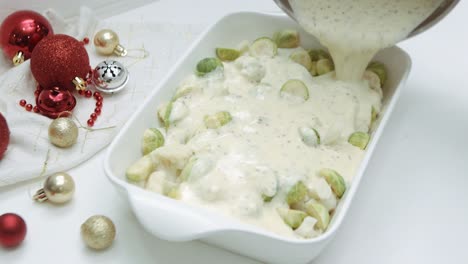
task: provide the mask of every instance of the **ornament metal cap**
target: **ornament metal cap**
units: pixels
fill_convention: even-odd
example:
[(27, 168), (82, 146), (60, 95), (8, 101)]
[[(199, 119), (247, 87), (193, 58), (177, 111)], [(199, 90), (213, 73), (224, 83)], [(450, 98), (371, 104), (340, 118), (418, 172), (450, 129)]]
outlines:
[(97, 90), (98, 90), (104, 93), (112, 93), (117, 92), (123, 89), (129, 80), (129, 74), (125, 66), (121, 63), (117, 61), (111, 60), (107, 60), (98, 64), (94, 70), (93, 69), (92, 80)]
[(33, 199), (39, 202), (43, 202), (48, 201), (59, 204), (64, 203), (70, 201), (74, 193), (75, 189), (75, 185), (72, 177), (68, 174), (64, 172), (58, 172), (48, 177), (44, 183), (43, 188), (39, 189), (33, 197)]
[(72, 81), (74, 83), (76, 90), (81, 91), (79, 90), (83, 91), (86, 90), (87, 86), (87, 85), (86, 81), (79, 77), (75, 77)]
[(14, 56), (12, 59), (12, 61), (15, 67), (16, 66), (17, 66), (23, 63), (25, 59), (24, 53), (22, 51), (18, 51)]

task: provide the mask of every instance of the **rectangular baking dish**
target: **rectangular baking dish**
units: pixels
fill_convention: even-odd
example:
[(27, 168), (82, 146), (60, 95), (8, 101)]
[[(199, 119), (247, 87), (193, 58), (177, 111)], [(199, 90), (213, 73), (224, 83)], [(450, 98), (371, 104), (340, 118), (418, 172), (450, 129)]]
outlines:
[(317, 40), (303, 31), (293, 20), (283, 14), (267, 14), (243, 12), (227, 15), (206, 30), (181, 58), (128, 121), (115, 138), (108, 149), (104, 163), (105, 170), (109, 179), (128, 199), (133, 210), (142, 226), (149, 232), (160, 238), (171, 241), (180, 241), (199, 240), (257, 259), (270, 263), (305, 263), (315, 258), (331, 239), (343, 221), (370, 158), (410, 71), (411, 63), (409, 56), (401, 49), (393, 47), (381, 51), (375, 58), (387, 65), (389, 77), (384, 89), (383, 110), (378, 121), (378, 125), (367, 148), (367, 152), (353, 181), (338, 206), (327, 231), (317, 238), (306, 240), (288, 239), (254, 226), (248, 225), (206, 209), (192, 206), (143, 189), (128, 183), (125, 178), (125, 170), (133, 162), (141, 157), (140, 147), (142, 134), (146, 128), (159, 126), (156, 113), (158, 106), (171, 98), (182, 79), (194, 71), (196, 63), (202, 58), (214, 55), (215, 47), (234, 47), (243, 40), (253, 40), (261, 36), (272, 36), (278, 29), (295, 28), (300, 32), (302, 46), (308, 48), (321, 47)]

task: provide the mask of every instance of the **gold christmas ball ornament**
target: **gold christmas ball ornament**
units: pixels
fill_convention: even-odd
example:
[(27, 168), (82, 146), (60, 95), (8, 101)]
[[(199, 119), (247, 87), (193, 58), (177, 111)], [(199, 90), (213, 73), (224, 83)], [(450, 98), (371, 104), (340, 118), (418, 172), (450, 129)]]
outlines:
[(49, 139), (53, 145), (63, 148), (67, 148), (75, 144), (77, 140), (78, 136), (78, 128), (74, 121), (70, 118), (64, 117), (59, 117), (53, 121), (49, 126), (48, 135), (49, 133)]
[(105, 216), (101, 215), (94, 215), (86, 220), (81, 226), (81, 235), (83, 239), (87, 246), (94, 249), (99, 250), (107, 248), (112, 245), (116, 235), (116, 229), (114, 224), (111, 219)]
[(58, 172), (48, 177), (44, 183), (43, 188), (37, 191), (33, 198), (40, 202), (49, 201), (53, 203), (60, 204), (65, 203), (71, 200), (75, 191), (75, 184), (73, 178), (68, 174), (64, 172)]
[(125, 56), (127, 55), (127, 51), (121, 44), (120, 46), (120, 41), (118, 35), (113, 31), (109, 29), (103, 29), (96, 33), (95, 37), (94, 38), (94, 44), (96, 48), (97, 52), (103, 55), (110, 55), (115, 54), (119, 56)]

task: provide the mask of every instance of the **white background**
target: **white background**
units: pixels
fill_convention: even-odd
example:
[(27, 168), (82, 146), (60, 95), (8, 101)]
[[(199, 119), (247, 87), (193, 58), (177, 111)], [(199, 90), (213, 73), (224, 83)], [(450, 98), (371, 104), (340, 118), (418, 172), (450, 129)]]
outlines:
[[(460, 1), (459, 6), (443, 21), (431, 30), (400, 45), (409, 53), (413, 60), (413, 70), (367, 170), (347, 216), (335, 239), (313, 263), (468, 263), (468, 252), (466, 239), (468, 235), (468, 41), (468, 1)], [(27, 238), (21, 246), (13, 250), (0, 249), (0, 263), (229, 263), (257, 263), (252, 260), (198, 242), (178, 243), (165, 242), (151, 236), (140, 227), (125, 200), (121, 198), (107, 180), (102, 169), (103, 152), (68, 172), (74, 176), (77, 186), (77, 192), (73, 202), (63, 206), (33, 203), (29, 194), (42, 183), (37, 181), (0, 189), (0, 214), (12, 211), (23, 216), (28, 226)], [(242, 10), (273, 12), (279, 11), (271, 0), (232, 0), (228, 1), (206, 0), (161, 0), (147, 6), (129, 11), (115, 18), (129, 19), (133, 17), (149, 21), (208, 25), (227, 13)], [(110, 249), (100, 252), (87, 249), (81, 240), (79, 230), (81, 223), (92, 214), (104, 214), (113, 219), (118, 231), (117, 239)], [(39, 11), (49, 7), (60, 7), (67, 16), (77, 13), (78, 1), (70, 2), (73, 8), (67, 7), (69, 1), (56, 1), (47, 4), (35, 2), (32, 7)], [(120, 1), (114, 9), (96, 8), (102, 14), (114, 14), (128, 7), (130, 2)], [(29, 0), (7, 2), (8, 8), (27, 7)], [(2, 1), (0, 8), (4, 14), (6, 1)], [(96, 1), (85, 1), (92, 4)], [(135, 1), (140, 4), (146, 1)]]

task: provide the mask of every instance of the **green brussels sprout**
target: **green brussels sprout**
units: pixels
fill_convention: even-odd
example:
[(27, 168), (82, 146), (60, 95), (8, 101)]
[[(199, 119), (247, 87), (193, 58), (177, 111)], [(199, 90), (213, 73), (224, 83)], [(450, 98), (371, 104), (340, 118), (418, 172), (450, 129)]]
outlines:
[(370, 139), (370, 135), (368, 133), (357, 131), (359, 132), (356, 132), (352, 133), (348, 139), (348, 142), (353, 145), (363, 150), (366, 148), (368, 143)]
[(206, 115), (204, 118), (204, 122), (206, 127), (212, 129), (218, 128), (228, 123), (232, 120), (232, 117), (229, 112), (223, 111), (222, 111), (212, 115)]
[(157, 148), (161, 147), (164, 143), (164, 137), (160, 131), (158, 129), (154, 128), (149, 128), (144, 131), (142, 142), (142, 151), (143, 155), (147, 155), (148, 154)]
[(318, 75), (317, 72), (317, 61), (312, 61), (311, 63), (311, 67), (309, 71), (312, 76), (316, 76)]
[(308, 53), (308, 52), (302, 49), (300, 49), (292, 52), (290, 56), (290, 59), (297, 63), (302, 65), (303, 66), (309, 71), (311, 70), (312, 66), (312, 62)]
[(166, 130), (169, 128), (170, 122), (170, 117), (172, 110), (173, 105), (173, 101), (171, 101), (169, 102), (164, 104), (160, 107), (158, 111), (158, 115), (164, 126)]
[(201, 77), (202, 76), (204, 76), (209, 73), (219, 68), (221, 68), (222, 70), (223, 66), (222, 61), (217, 58), (205, 58), (198, 62), (196, 66), (196, 74)]
[(300, 181), (293, 186), (291, 188), (287, 194), (286, 199), (287, 202), (290, 206), (296, 203), (303, 201), (306, 197), (308, 193), (308, 190), (306, 186)]
[(145, 155), (130, 166), (127, 168), (126, 172), (126, 176), (129, 181), (138, 182), (146, 180), (151, 173), (156, 169), (156, 165), (155, 164), (149, 155)]
[(324, 168), (319, 171), (319, 175), (325, 178), (325, 179), (337, 197), (340, 198), (342, 197), (346, 190), (346, 184), (344, 179), (339, 173), (332, 169)]
[(198, 159), (194, 156), (195, 157), (190, 158), (188, 162), (184, 167), (181, 172), (179, 176), (180, 177), (182, 181), (186, 181), (189, 179), (192, 169), (193, 166)]
[(333, 62), (329, 59), (321, 59), (317, 61), (316, 70), (318, 75), (322, 75), (330, 72), (334, 70), (334, 66)]
[(309, 92), (307, 86), (300, 80), (295, 79), (291, 79), (284, 83), (280, 90), (280, 96), (285, 97), (283, 96), (290, 95), (302, 98), (302, 99), (307, 100), (309, 99)]
[(320, 143), (320, 136), (316, 129), (308, 127), (300, 127), (298, 130), (302, 140), (306, 145), (314, 147), (318, 146)]
[(302, 211), (289, 209), (285, 208), (277, 208), (277, 211), (280, 216), (286, 224), (292, 228), (293, 230), (298, 228), (302, 223), (304, 219), (307, 215), (306, 213)]
[(366, 70), (363, 75), (363, 79), (366, 80), (367, 80), (368, 84), (371, 89), (376, 90), (381, 96), (381, 84), (379, 76), (375, 73), (369, 70)]
[(251, 45), (249, 49), (250, 55), (254, 57), (273, 57), (277, 55), (277, 46), (275, 42), (269, 38), (267, 37), (263, 37), (256, 39)]
[(373, 62), (372, 62), (368, 65), (367, 70), (369, 70), (377, 74), (380, 80), (381, 87), (383, 87), (387, 79), (387, 70), (384, 64), (380, 62), (375, 61)]
[(330, 220), (330, 216), (327, 208), (318, 202), (314, 200), (310, 200), (310, 201), (306, 203), (306, 210), (307, 214), (311, 216), (317, 220), (316, 226), (320, 229), (325, 231), (329, 224)]
[(295, 48), (299, 46), (300, 39), (299, 34), (296, 30), (287, 29), (287, 30), (278, 31), (273, 35), (273, 39), (279, 48)]
[(227, 48), (216, 48), (216, 54), (218, 58), (222, 61), (232, 61), (236, 59), (240, 56), (240, 52), (238, 50)]
[(317, 61), (323, 59), (330, 59), (331, 61), (331, 56), (325, 51), (321, 49), (312, 49), (308, 51), (308, 53), (312, 61)]

